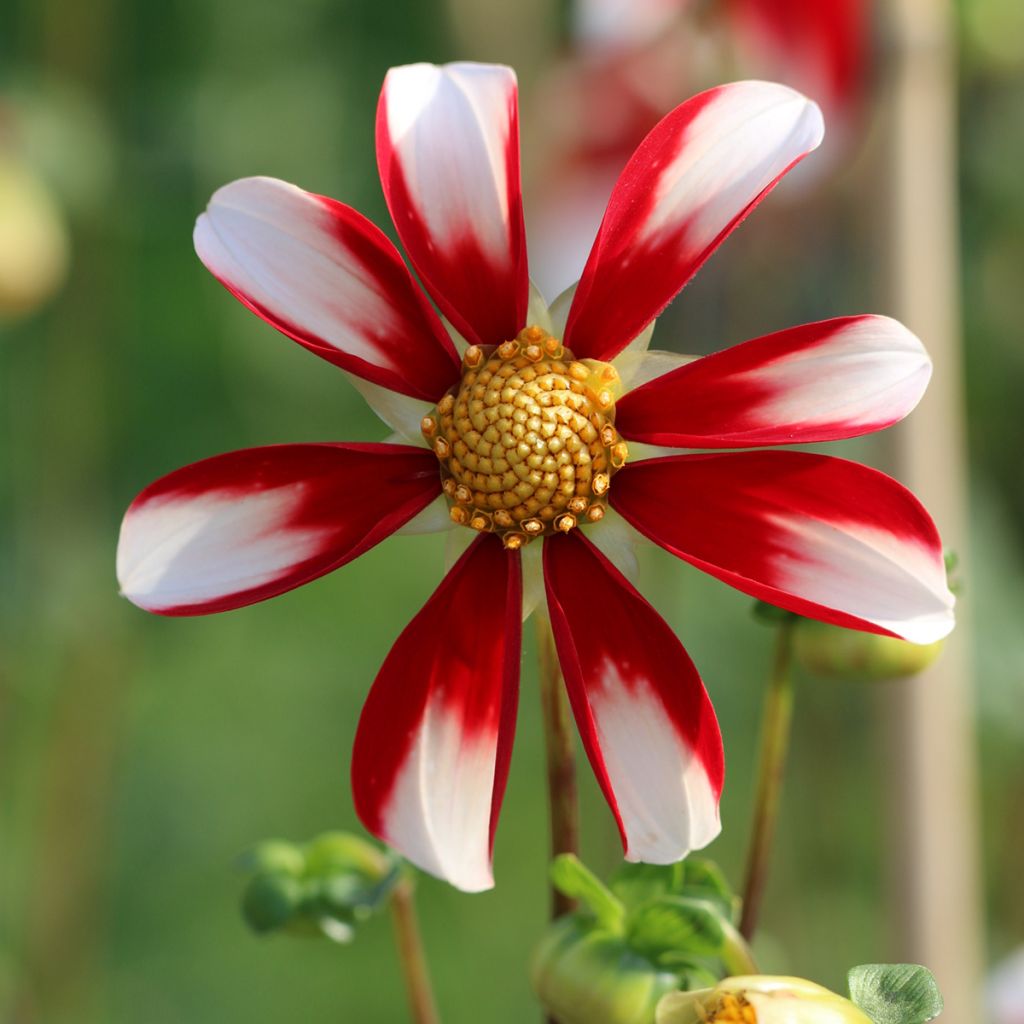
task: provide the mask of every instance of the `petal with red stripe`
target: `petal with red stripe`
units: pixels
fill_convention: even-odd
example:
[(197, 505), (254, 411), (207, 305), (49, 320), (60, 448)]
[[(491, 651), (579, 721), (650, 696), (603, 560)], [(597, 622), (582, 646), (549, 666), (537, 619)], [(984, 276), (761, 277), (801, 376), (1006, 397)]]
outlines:
[(879, 316), (854, 316), (804, 325), (745, 342), (684, 365), (629, 392), (617, 404), (616, 425), (624, 437), (653, 444), (703, 448), (736, 447), (817, 442), (857, 436), (891, 426), (909, 413), (922, 397), (931, 374), (931, 361), (919, 340), (896, 320)]
[(722, 743), (714, 711), (695, 667), (671, 629), (613, 565), (579, 532), (544, 542), (544, 564), (548, 606), (560, 662), (575, 717), (589, 760), (619, 825), (627, 860), (669, 864), (708, 844), (721, 831), (718, 806), (724, 775)]
[(415, 64), (389, 70), (380, 97), (377, 122), (377, 158), (384, 192), (397, 232), (415, 268), (441, 310), (461, 334), (472, 342), (492, 345), (514, 337), (525, 325), (529, 289), (519, 167), (518, 100), (516, 76), (510, 68), (496, 65), (458, 63), (441, 66)]
[(215, 456), (177, 470), (148, 486), (132, 501), (122, 524), (117, 555), (117, 573), (123, 595), (145, 610), (170, 615), (202, 614), (233, 609), (272, 597), (328, 573), (367, 551), (416, 516), (441, 490), (436, 460), (430, 452), (408, 446), (377, 444), (291, 444), (248, 449)]
[(521, 633), (522, 584), (519, 557), (505, 551), (495, 536), (480, 537), (464, 554), (392, 647), (370, 692), (359, 723), (353, 755), (352, 778), (356, 809), (366, 828), (419, 867), (465, 891), (481, 891), (494, 885), (491, 867), (493, 840), (509, 767), (517, 707)]
[(201, 261), (240, 301), (281, 332), (332, 363), (371, 382), (412, 397), (435, 402), (459, 377), (460, 362), (442, 323), (414, 281), (393, 244), (371, 222), (350, 207), (275, 179), (258, 177), (238, 180), (218, 190), (195, 225), (194, 244)]
[(948, 589), (940, 537), (926, 510), (906, 488), (879, 471), (838, 458), (786, 451), (671, 456), (627, 465), (615, 476), (610, 502), (635, 528), (672, 553), (750, 595), (804, 616), (852, 628), (900, 637), (918, 643), (930, 643), (948, 634), (953, 626), (953, 596)]
[(821, 142), (824, 127), (816, 104), (787, 87), (766, 82), (740, 82), (711, 89), (683, 103), (659, 122), (638, 148), (617, 181), (574, 299), (565, 332), (565, 342), (579, 358), (612, 359), (672, 300), (726, 236), (760, 202), (788, 170)]

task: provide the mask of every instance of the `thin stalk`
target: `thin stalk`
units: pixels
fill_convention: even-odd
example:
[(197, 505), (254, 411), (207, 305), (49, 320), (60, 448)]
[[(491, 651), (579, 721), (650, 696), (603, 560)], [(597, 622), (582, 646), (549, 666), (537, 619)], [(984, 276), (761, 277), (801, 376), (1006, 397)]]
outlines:
[[(536, 615), (542, 713), (546, 752), (552, 858), (563, 853), (579, 854), (579, 823), (574, 742), (569, 710), (550, 623), (545, 616)], [(552, 887), (551, 915), (554, 920), (575, 909), (575, 902)]]
[(773, 666), (763, 710), (760, 762), (740, 927), (741, 934), (749, 943), (756, 928), (767, 877), (789, 744), (794, 694), (792, 676), (793, 633), (796, 617), (788, 617), (779, 623)]
[(412, 1021), (416, 1024), (439, 1024), (440, 1018), (437, 1011), (415, 908), (413, 883), (406, 878), (400, 881), (393, 891), (390, 901), (397, 949), (403, 978), (406, 986)]

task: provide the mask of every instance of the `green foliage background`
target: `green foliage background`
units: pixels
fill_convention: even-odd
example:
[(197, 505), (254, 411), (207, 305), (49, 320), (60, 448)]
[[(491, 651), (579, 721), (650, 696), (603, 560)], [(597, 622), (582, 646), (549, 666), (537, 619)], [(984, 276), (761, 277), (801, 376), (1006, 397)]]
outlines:
[[(463, 56), (444, 7), (407, 0), (298, 0), (294, 3), (7, 0), (0, 6), (0, 91), (50, 97), (61, 129), (35, 152), (67, 206), (73, 231), (73, 272), (60, 297), (33, 319), (0, 327), (0, 911), (0, 1019), (45, 1024), (397, 1020), (405, 1012), (385, 918), (370, 924), (351, 948), (249, 936), (236, 910), (240, 883), (229, 867), (237, 852), (265, 835), (305, 838), (330, 827), (355, 828), (346, 772), (362, 697), (394, 638), (443, 572), (439, 538), (395, 538), (338, 573), (275, 601), (223, 616), (181, 621), (148, 617), (117, 597), (112, 562), (121, 512), (140, 487), (158, 475), (213, 452), (277, 441), (381, 438), (384, 432), (340, 373), (275, 334), (231, 300), (195, 259), (189, 239), (194, 218), (216, 186), (246, 174), (272, 174), (350, 202), (383, 226), (388, 223), (373, 166), (373, 110), (388, 65)], [(963, 211), (968, 379), (976, 529), (968, 586), (977, 633), (990, 937), (997, 954), (1024, 936), (1024, 885), (1020, 876), (1024, 662), (1020, 581), (1024, 486), (1020, 472), (1024, 234), (1024, 58), (1006, 49), (1001, 28), (1016, 0), (980, 0), (963, 21)], [(884, 752), (889, 691), (806, 680), (799, 693), (795, 742), (761, 950), (764, 962), (841, 988), (847, 966), (889, 957), (893, 924), (887, 904)], [(803, 320), (883, 308), (874, 233), (884, 227), (857, 215), (854, 196), (872, 176), (867, 156), (850, 178), (767, 204), (709, 266), (659, 327), (658, 346), (703, 351)], [(546, 843), (542, 758), (532, 647), (527, 645), (519, 735), (496, 853), (497, 889), (471, 898), (426, 878), (419, 889), (427, 943), (445, 1021), (511, 1024), (533, 1016), (524, 959), (544, 924)], [(701, 666), (723, 726), (728, 763), (723, 836), (710, 850), (738, 884), (748, 816), (757, 716), (770, 639), (740, 595), (646, 549), (642, 584)], [(619, 863), (612, 821), (584, 769), (585, 858), (600, 872)], [(859, 446), (854, 456), (884, 462), (885, 446)]]

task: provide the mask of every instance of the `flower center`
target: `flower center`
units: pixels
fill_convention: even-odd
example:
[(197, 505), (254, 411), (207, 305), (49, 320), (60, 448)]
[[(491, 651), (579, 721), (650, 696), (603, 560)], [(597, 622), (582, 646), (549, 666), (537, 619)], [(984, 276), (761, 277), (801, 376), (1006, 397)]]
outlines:
[(493, 349), (473, 345), (464, 352), (462, 381), (448, 392), (420, 425), (441, 464), (442, 484), (453, 522), (500, 535), (507, 548), (518, 549), (535, 537), (569, 530), (604, 517), (611, 477), (625, 462), (629, 451), (614, 428), (614, 402), (620, 382), (613, 366), (590, 360), (577, 360), (558, 340), (534, 325)]
[(707, 1024), (757, 1024), (757, 1016), (753, 1006), (741, 996), (727, 994), (722, 997), (720, 1004), (708, 1019)]

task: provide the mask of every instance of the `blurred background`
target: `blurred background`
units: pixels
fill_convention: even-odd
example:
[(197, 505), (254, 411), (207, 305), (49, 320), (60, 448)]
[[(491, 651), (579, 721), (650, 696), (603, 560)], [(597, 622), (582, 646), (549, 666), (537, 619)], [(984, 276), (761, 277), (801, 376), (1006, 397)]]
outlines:
[[(879, 4), (733, 0), (626, 3), (316, 0), (279, 4), (234, 0), (3, 0), (0, 4), (0, 952), (0, 1021), (21, 1024), (397, 1021), (406, 1013), (386, 917), (369, 923), (352, 946), (255, 937), (242, 926), (233, 857), (263, 836), (304, 839), (328, 828), (357, 828), (346, 775), (364, 693), (393, 640), (442, 574), (441, 538), (396, 537), (336, 574), (264, 605), (196, 620), (149, 617), (118, 597), (112, 564), (121, 512), (154, 477), (220, 450), (284, 441), (381, 439), (385, 432), (341, 373), (275, 333), (230, 298), (193, 256), (191, 226), (214, 188), (241, 175), (270, 174), (350, 203), (390, 231), (375, 169), (372, 126), (378, 89), (388, 65), (462, 58), (500, 60), (518, 67), (532, 265), (550, 297), (578, 275), (605, 194), (633, 147), (661, 114), (695, 91), (737, 77), (780, 77), (821, 100), (830, 138), (727, 243), (659, 323), (654, 346), (701, 353), (799, 322), (861, 311), (902, 315), (935, 355), (935, 386), (916, 432), (847, 445), (843, 454), (886, 467), (917, 488), (962, 556), (963, 629), (932, 674), (914, 683), (864, 684), (802, 675), (778, 842), (758, 946), (764, 967), (840, 987), (851, 964), (932, 955), (941, 978), (978, 996), (980, 979), (1024, 943), (1024, 476), (1021, 472), (1024, 374), (1024, 9), (1019, 0), (880, 0)], [(547, 828), (532, 630), (527, 632), (519, 733), (496, 851), (497, 889), (468, 897), (424, 877), (418, 897), (442, 1015), (450, 1023), (535, 1019), (524, 962), (546, 919)], [(741, 885), (759, 714), (771, 640), (742, 595), (644, 548), (641, 586), (681, 636), (701, 670), (722, 722), (728, 768), (721, 837), (708, 851)], [(602, 872), (619, 863), (617, 834), (587, 770), (582, 770), (585, 859)], [(1024, 984), (1004, 968), (1000, 990)]]

